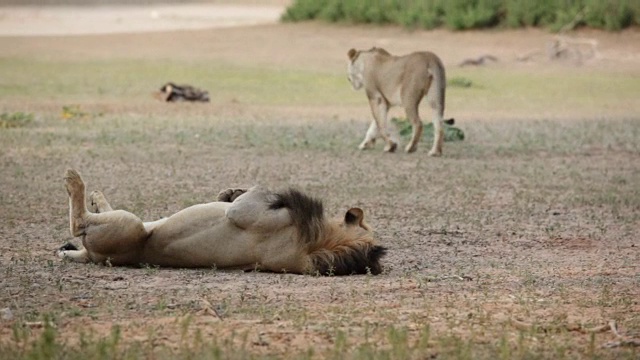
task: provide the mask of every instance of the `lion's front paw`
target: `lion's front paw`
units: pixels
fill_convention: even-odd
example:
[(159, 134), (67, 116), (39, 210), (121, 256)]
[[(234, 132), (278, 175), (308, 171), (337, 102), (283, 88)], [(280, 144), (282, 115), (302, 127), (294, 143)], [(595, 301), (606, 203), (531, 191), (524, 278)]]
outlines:
[(247, 192), (249, 190), (247, 189), (236, 189), (230, 188), (220, 192), (217, 197), (217, 200), (223, 202), (232, 202), (241, 195)]

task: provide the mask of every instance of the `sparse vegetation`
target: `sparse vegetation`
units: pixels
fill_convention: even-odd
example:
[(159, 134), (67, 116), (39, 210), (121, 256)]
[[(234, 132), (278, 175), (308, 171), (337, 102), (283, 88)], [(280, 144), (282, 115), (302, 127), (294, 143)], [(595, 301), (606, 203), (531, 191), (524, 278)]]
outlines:
[(474, 84), (473, 83), (470, 79), (463, 77), (457, 76), (459, 77), (455, 77), (447, 79), (447, 86), (450, 87), (457, 87), (466, 88), (470, 87)]
[[(397, 118), (395, 117), (391, 119), (391, 123), (399, 129), (399, 135), (406, 139), (410, 138), (412, 131), (412, 126), (410, 122), (405, 118)], [(456, 127), (444, 124), (444, 131), (445, 135), (444, 140), (448, 142), (456, 141), (460, 141), (464, 140), (464, 132), (460, 129)], [(433, 139), (433, 131), (434, 127), (432, 122), (427, 122), (423, 128), (423, 141), (427, 143)]]
[(397, 24), (412, 28), (416, 27), (430, 29), (443, 26), (455, 30), (463, 30), (496, 27), (520, 27), (533, 26), (546, 27), (555, 30), (585, 26), (615, 31), (640, 24), (640, 2), (633, 0), (574, 0), (570, 1), (528, 0), (441, 0), (419, 1), (385, 0), (296, 0), (287, 10), (282, 19), (286, 21), (300, 21), (316, 19), (332, 22), (367, 23), (376, 24)]
[(0, 129), (5, 128), (15, 128), (22, 127), (26, 126), (32, 122), (34, 118), (34, 115), (30, 113), (18, 112), (13, 113), (4, 113), (0, 114)]

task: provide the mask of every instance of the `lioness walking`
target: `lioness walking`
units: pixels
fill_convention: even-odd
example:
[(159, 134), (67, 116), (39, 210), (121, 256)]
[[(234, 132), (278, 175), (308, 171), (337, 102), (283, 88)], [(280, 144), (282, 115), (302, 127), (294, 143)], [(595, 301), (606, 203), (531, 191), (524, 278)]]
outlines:
[[(397, 134), (390, 135), (387, 129), (387, 119), (389, 107), (399, 105), (403, 106), (407, 117), (412, 124), (413, 129), (411, 139), (405, 150), (410, 153), (415, 151), (422, 135), (423, 125), (418, 113), (419, 105), (423, 97), (427, 97), (430, 106), (434, 111), (434, 140), (432, 148), (429, 153), (430, 156), (441, 156), (444, 138), (443, 119), (445, 104), (445, 92), (446, 82), (444, 66), (439, 58), (431, 52), (416, 52), (403, 56), (394, 56), (382, 48), (374, 47), (368, 50), (361, 50), (349, 49), (348, 54), (348, 78), (355, 91), (364, 87), (371, 109), (374, 118), (359, 148), (363, 150), (373, 147), (378, 136), (382, 137), (385, 142), (384, 152), (395, 152), (398, 142)], [(448, 123), (452, 124), (454, 119), (449, 119)]]

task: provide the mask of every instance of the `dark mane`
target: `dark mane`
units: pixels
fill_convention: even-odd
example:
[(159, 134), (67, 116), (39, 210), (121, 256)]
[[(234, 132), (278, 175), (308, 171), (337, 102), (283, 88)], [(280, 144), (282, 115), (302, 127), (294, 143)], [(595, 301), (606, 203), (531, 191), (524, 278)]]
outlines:
[[(382, 267), (379, 260), (386, 254), (387, 248), (378, 245), (366, 244), (362, 244), (358, 247), (351, 247), (341, 246), (331, 250), (325, 250), (312, 255), (315, 270), (321, 275), (334, 275), (338, 276), (343, 275), (366, 274), (379, 275), (382, 271)], [(330, 254), (326, 252), (330, 251)]]
[(340, 275), (369, 274), (378, 275), (383, 271), (379, 260), (386, 254), (387, 249), (376, 244), (370, 231), (365, 227), (357, 227), (358, 230), (348, 229), (341, 225), (331, 223), (325, 220), (322, 202), (304, 194), (296, 189), (289, 189), (285, 191), (276, 193), (275, 198), (268, 207), (273, 210), (284, 208), (288, 209), (292, 221), (302, 240), (302, 244), (307, 246), (313, 269), (310, 272), (321, 275)]
[(296, 189), (290, 189), (275, 194), (275, 200), (270, 204), (269, 209), (273, 209), (287, 208), (292, 219), (294, 225), (297, 229), (304, 243), (312, 243), (316, 241), (322, 232), (324, 223), (324, 212), (322, 202), (304, 194)]

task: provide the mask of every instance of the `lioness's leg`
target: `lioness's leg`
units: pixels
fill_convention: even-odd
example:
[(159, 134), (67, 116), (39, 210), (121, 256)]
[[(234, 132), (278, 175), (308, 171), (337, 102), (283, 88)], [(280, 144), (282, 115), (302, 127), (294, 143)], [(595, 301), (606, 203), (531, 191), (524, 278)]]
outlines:
[(386, 123), (388, 112), (389, 105), (386, 100), (381, 97), (376, 97), (369, 99), (370, 107), (377, 126), (379, 135), (382, 137), (385, 142), (384, 152), (394, 152), (397, 147), (397, 142), (392, 140), (387, 130)]
[(434, 129), (434, 139), (432, 148), (427, 155), (431, 156), (441, 156), (444, 139), (443, 118), (443, 108), (444, 104), (439, 104), (435, 99), (429, 103), (434, 111), (433, 121)]
[(423, 130), (423, 124), (419, 116), (418, 110), (419, 104), (419, 100), (417, 101), (414, 99), (408, 99), (405, 103), (405, 112), (412, 125), (412, 136), (410, 141), (405, 148), (406, 153), (410, 153), (416, 151), (419, 142), (422, 136)]
[(363, 141), (362, 142), (358, 147), (360, 150), (364, 150), (369, 149), (374, 147), (377, 136), (378, 137), (379, 133), (378, 126), (375, 120), (372, 120), (368, 130)]
[(113, 211), (113, 209), (106, 199), (106, 198), (102, 192), (96, 190), (91, 193), (89, 197), (90, 203), (91, 211), (95, 213), (105, 213), (103, 212)]

